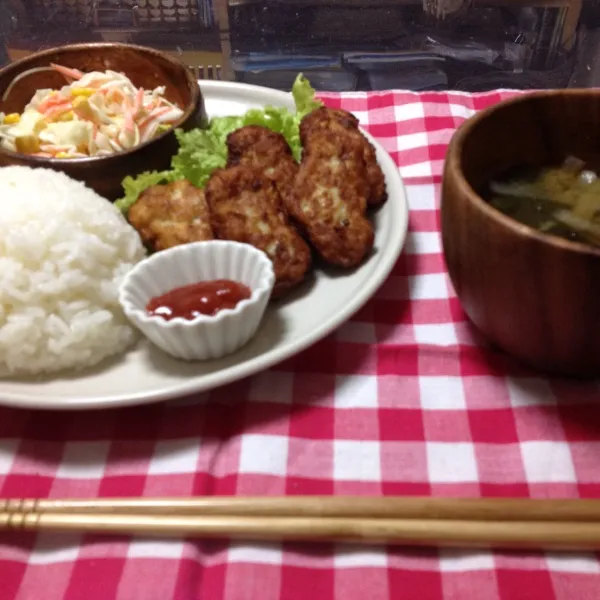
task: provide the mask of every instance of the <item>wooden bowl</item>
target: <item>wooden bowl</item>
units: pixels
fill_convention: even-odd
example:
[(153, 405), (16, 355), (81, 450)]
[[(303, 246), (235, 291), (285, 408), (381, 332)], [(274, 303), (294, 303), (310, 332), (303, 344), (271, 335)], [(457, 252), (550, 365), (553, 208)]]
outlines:
[(549, 373), (578, 376), (593, 376), (600, 373), (600, 249), (540, 233), (504, 215), (483, 200), (477, 192), (489, 181), (514, 166), (558, 164), (569, 154), (583, 159), (600, 156), (600, 90), (564, 90), (532, 93), (503, 102), (478, 114), (466, 122), (453, 137), (447, 154), (443, 179), (441, 218), (443, 248), (449, 274), (463, 308), (475, 325), (495, 344), (530, 365)]
[[(151, 89), (162, 85), (166, 87), (165, 95), (167, 99), (178, 104), (185, 113), (174, 126), (186, 130), (207, 125), (207, 118), (203, 98), (197, 82), (190, 69), (181, 62), (162, 52), (140, 46), (112, 43), (92, 43), (65, 46), (42, 51), (10, 64), (0, 71), (0, 98), (16, 76), (29, 69), (55, 63), (87, 72), (94, 70), (103, 71), (109, 69), (125, 73), (136, 86)], [(128, 175), (134, 176), (144, 171), (169, 169), (171, 157), (177, 152), (178, 147), (173, 128), (159, 136), (130, 150), (109, 156), (75, 159), (50, 159), (13, 152), (0, 148), (0, 166), (17, 165), (48, 168), (62, 171), (73, 178), (82, 181), (101, 195), (113, 201), (122, 195), (121, 181)], [(4, 102), (0, 102), (0, 112), (10, 113), (15, 112), (21, 113), (36, 91), (42, 88), (59, 88), (65, 85), (65, 80), (58, 72), (44, 71), (26, 76), (14, 86)]]

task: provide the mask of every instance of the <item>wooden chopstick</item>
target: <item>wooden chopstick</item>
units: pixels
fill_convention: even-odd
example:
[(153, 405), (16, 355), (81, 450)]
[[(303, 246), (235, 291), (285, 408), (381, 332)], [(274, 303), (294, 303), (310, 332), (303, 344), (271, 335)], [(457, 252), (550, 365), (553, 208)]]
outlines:
[(545, 549), (569, 551), (600, 549), (600, 522), (564, 522), (476, 521), (441, 519), (342, 518), (331, 517), (203, 516), (155, 514), (137, 514), (5, 512), (0, 514), (0, 528), (16, 528), (70, 532), (89, 532), (111, 534), (130, 534), (167, 537), (180, 536), (196, 536), (204, 538), (225, 538), (243, 540), (283, 540), (325, 542), (348, 542), (366, 544), (398, 544), (406, 546), (426, 546), (476, 548)]
[(319, 496), (257, 497), (215, 496), (190, 498), (176, 497), (148, 498), (58, 499), (17, 499), (0, 501), (0, 512), (79, 513), (129, 514), (133, 513), (208, 516), (212, 515), (282, 517), (384, 518), (411, 519), (442, 519), (476, 521), (563, 521), (600, 522), (600, 500), (558, 499), (517, 499), (495, 498), (478, 499), (460, 498)]
[(600, 501), (594, 500), (464, 499), (403, 497), (346, 497), (297, 496), (293, 497), (212, 497), (190, 498), (22, 499), (0, 501), (0, 528), (162, 536), (190, 536), (254, 540), (291, 540), (439, 546), (577, 550), (600, 549)]

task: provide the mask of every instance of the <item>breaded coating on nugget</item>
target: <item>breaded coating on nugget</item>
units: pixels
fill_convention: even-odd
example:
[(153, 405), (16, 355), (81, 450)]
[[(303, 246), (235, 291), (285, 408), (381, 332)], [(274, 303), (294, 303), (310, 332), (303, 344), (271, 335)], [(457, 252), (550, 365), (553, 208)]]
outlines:
[(193, 242), (210, 240), (214, 239), (207, 202), (203, 191), (199, 189), (186, 180), (181, 180), (164, 185), (155, 185), (147, 188), (130, 208), (128, 214), (128, 219), (130, 223), (138, 232), (144, 243), (157, 251), (182, 244)]
[(288, 207), (291, 215), (300, 225), (316, 249), (325, 261), (337, 266), (348, 268), (358, 265), (372, 249), (374, 241), (374, 230), (369, 220), (365, 217), (368, 191), (368, 186), (362, 146), (353, 138), (348, 136), (341, 138), (333, 133), (321, 135), (319, 143), (304, 153), (295, 184), (294, 202)]
[(313, 134), (318, 128), (327, 128), (332, 120), (347, 129), (358, 129), (359, 125), (359, 121), (357, 117), (351, 113), (342, 109), (335, 109), (327, 107), (321, 107), (311, 112), (303, 118), (300, 127), (300, 134), (303, 145), (308, 141), (307, 139), (310, 135), (312, 129)]
[(228, 156), (227, 166), (244, 165), (262, 169), (265, 175), (274, 182), (286, 205), (292, 191), (294, 182), (298, 169), (298, 165), (285, 138), (281, 134), (264, 127), (256, 125), (249, 125), (236, 130), (229, 134), (227, 138)]
[(340, 136), (350, 136), (362, 147), (366, 166), (366, 173), (370, 188), (368, 203), (373, 206), (382, 204), (387, 198), (385, 179), (384, 175), (377, 161), (375, 149), (358, 128), (359, 124), (358, 119), (350, 113), (344, 110), (321, 107), (308, 114), (302, 121), (300, 127), (300, 136), (304, 148), (308, 150), (312, 147), (319, 144), (320, 135), (330, 133)]
[(276, 280), (272, 296), (279, 297), (303, 280), (311, 265), (311, 252), (309, 247), (289, 221), (276, 186), (259, 168), (240, 165), (215, 171), (208, 182), (205, 191), (211, 214), (211, 223), (215, 234), (218, 238), (250, 244), (264, 251), (272, 259)]
[(247, 125), (232, 132), (227, 136), (228, 158), (228, 167), (240, 164), (257, 163), (261, 165), (272, 164), (278, 161), (281, 156), (292, 157), (292, 152), (285, 138), (279, 133), (258, 125)]

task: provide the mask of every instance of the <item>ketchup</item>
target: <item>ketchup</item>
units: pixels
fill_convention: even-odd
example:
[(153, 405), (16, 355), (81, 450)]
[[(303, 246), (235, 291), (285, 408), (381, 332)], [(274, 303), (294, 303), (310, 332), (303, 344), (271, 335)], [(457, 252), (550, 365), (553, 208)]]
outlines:
[(246, 285), (230, 280), (211, 280), (176, 288), (164, 294), (151, 299), (146, 308), (147, 312), (152, 316), (159, 316), (167, 320), (179, 317), (190, 320), (200, 315), (215, 315), (221, 310), (234, 308), (238, 303), (251, 296), (251, 290)]

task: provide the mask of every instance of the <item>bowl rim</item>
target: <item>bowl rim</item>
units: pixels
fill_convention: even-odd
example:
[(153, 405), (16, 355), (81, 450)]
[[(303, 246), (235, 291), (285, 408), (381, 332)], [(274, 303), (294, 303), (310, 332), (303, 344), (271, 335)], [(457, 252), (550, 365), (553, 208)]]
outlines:
[(530, 92), (520, 92), (515, 96), (503, 100), (478, 112), (463, 123), (455, 133), (449, 144), (445, 163), (443, 179), (447, 178), (451, 171), (460, 194), (464, 195), (468, 202), (492, 220), (509, 230), (521, 240), (533, 240), (551, 247), (556, 250), (565, 251), (587, 256), (600, 257), (600, 249), (588, 244), (570, 240), (539, 231), (508, 216), (492, 206), (478, 194), (465, 177), (463, 169), (463, 149), (465, 141), (472, 131), (476, 127), (482, 122), (511, 105), (529, 102), (533, 100), (559, 96), (600, 96), (600, 89), (574, 89), (570, 90), (545, 90)]
[(183, 114), (173, 126), (158, 136), (127, 150), (104, 156), (65, 159), (59, 158), (38, 157), (23, 153), (11, 151), (0, 146), (0, 153), (18, 160), (24, 160), (38, 166), (57, 165), (81, 166), (83, 167), (103, 161), (108, 163), (133, 154), (170, 135), (193, 114), (198, 103), (202, 98), (199, 83), (188, 66), (179, 59), (163, 51), (141, 45), (112, 42), (92, 42), (84, 43), (70, 44), (44, 49), (12, 62), (0, 69), (0, 78), (11, 71), (16, 70), (15, 76), (24, 71), (27, 64), (45, 56), (51, 56), (58, 51), (73, 51), (78, 52), (106, 48), (124, 48), (131, 49), (140, 53), (157, 56), (183, 70), (191, 93), (191, 98), (183, 110)]
[[(129, 271), (125, 275), (119, 286), (118, 293), (118, 300), (124, 313), (145, 324), (173, 330), (210, 325), (214, 323), (221, 323), (257, 304), (266, 294), (270, 295), (274, 286), (275, 278), (273, 263), (265, 252), (249, 244), (235, 241), (215, 239), (174, 246), (155, 253), (142, 259)], [(214, 315), (207, 315), (201, 314), (191, 319), (178, 317), (168, 320), (156, 315), (149, 315), (145, 309), (132, 301), (131, 297), (136, 278), (146, 278), (152, 273), (153, 269), (157, 269), (161, 261), (167, 265), (169, 261), (178, 260), (178, 255), (198, 253), (209, 251), (209, 246), (225, 251), (229, 248), (237, 248), (238, 251), (255, 256), (261, 268), (257, 286), (252, 288), (250, 297), (242, 300), (233, 308), (222, 309)], [(174, 289), (182, 285), (177, 285), (170, 289)]]

